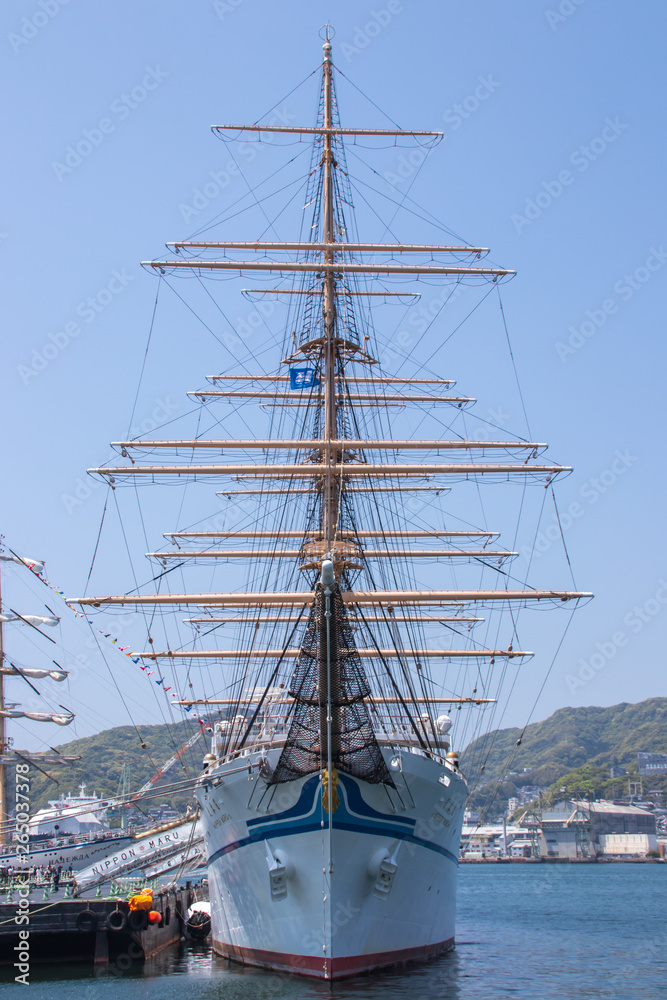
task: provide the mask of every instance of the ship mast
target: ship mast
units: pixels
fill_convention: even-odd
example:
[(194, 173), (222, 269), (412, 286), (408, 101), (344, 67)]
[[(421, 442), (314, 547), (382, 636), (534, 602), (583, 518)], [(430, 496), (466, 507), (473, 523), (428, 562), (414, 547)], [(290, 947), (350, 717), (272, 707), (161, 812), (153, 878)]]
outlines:
[[(324, 446), (324, 462), (326, 469), (323, 485), (323, 535), (327, 554), (331, 551), (335, 538), (338, 521), (337, 491), (332, 466), (337, 457), (332, 452), (332, 441), (337, 439), (336, 415), (337, 411), (335, 376), (336, 351), (335, 340), (336, 318), (335, 291), (335, 279), (333, 270), (330, 266), (323, 273), (324, 360), (325, 406)], [(331, 266), (334, 262), (334, 251), (332, 245), (335, 241), (333, 184), (332, 85), (331, 46), (328, 38), (323, 47), (324, 54), (323, 69), (324, 105), (323, 204), (324, 241), (327, 246), (324, 254), (325, 262)]]
[[(168, 481), (260, 480), (254, 488), (221, 491), (226, 496), (311, 495), (315, 499), (302, 532), (284, 511), (273, 530), (167, 533), (179, 548), (176, 553), (147, 553), (150, 558), (188, 562), (299, 559), (298, 572), (317, 572), (318, 581), (300, 588), (292, 575), (287, 589), (182, 593), (136, 593), (75, 599), (82, 606), (145, 606), (220, 609), (213, 622), (253, 626), (236, 648), (146, 650), (143, 659), (258, 661), (253, 688), (244, 688), (250, 668), (241, 667), (233, 682), (240, 694), (229, 705), (257, 704), (237, 745), (244, 745), (275, 680), (287, 679), (287, 663), (298, 661), (281, 701), (308, 714), (307, 734), (292, 741), (311, 771), (327, 769), (329, 809), (333, 801), (333, 767), (345, 770), (355, 752), (347, 727), (354, 712), (359, 733), (370, 724), (363, 714), (369, 706), (395, 704), (421, 746), (438, 745), (432, 718), (427, 728), (421, 708), (437, 702), (420, 661), (519, 662), (532, 654), (514, 648), (434, 648), (409, 632), (404, 640), (395, 624), (419, 627), (449, 607), (522, 606), (544, 602), (578, 602), (590, 595), (576, 591), (524, 589), (418, 589), (396, 571), (396, 563), (421, 557), (499, 566), (514, 553), (485, 548), (496, 532), (413, 530), (401, 520), (386, 525), (374, 494), (448, 491), (448, 481), (537, 480), (547, 486), (568, 467), (538, 460), (547, 445), (525, 440), (470, 441), (467, 436), (419, 440), (368, 432), (367, 410), (417, 404), (461, 409), (475, 402), (466, 396), (439, 394), (455, 384), (450, 379), (404, 378), (386, 376), (357, 334), (351, 297), (412, 294), (354, 287), (359, 277), (501, 281), (515, 272), (478, 263), (489, 251), (477, 246), (349, 242), (343, 212), (346, 181), (344, 140), (366, 137), (438, 141), (441, 132), (398, 129), (342, 128), (338, 118), (329, 30), (324, 41), (319, 115), (316, 125), (217, 125), (212, 131), (220, 137), (273, 134), (314, 138), (315, 148), (311, 165), (313, 215), (310, 241), (191, 240), (167, 244), (173, 257), (142, 262), (156, 274), (210, 277), (260, 272), (288, 281), (291, 286), (247, 291), (310, 298), (300, 331), (279, 364), (309, 364), (311, 380), (297, 389), (290, 374), (247, 373), (206, 376), (215, 388), (190, 393), (200, 403), (253, 401), (262, 407), (309, 408), (304, 420), (294, 418), (301, 434), (252, 439), (212, 438), (116, 441), (115, 446), (130, 463), (88, 470), (114, 485)], [(177, 538), (226, 538), (271, 539), (268, 548), (182, 550)], [(392, 547), (391, 540), (438, 536), (452, 541), (469, 534), (465, 548), (413, 549)], [(377, 503), (377, 519), (358, 531), (352, 498), (360, 494)], [(276, 644), (272, 627), (299, 621), (309, 608), (301, 644), (286, 633), (283, 648)], [(385, 589), (379, 588), (367, 561), (382, 559)], [(447, 702), (484, 704), (494, 699), (458, 698), (448, 692)], [(295, 778), (301, 766), (284, 763), (281, 781)], [(369, 686), (360, 661), (369, 659), (374, 682)], [(162, 464), (153, 452), (173, 451), (174, 461)], [(365, 365), (364, 375), (346, 374), (347, 365)], [(302, 539), (297, 551), (281, 545), (288, 538)], [(188, 707), (204, 703), (190, 696), (175, 702)], [(212, 461), (198, 461), (199, 450), (212, 452)], [(365, 538), (377, 538), (381, 548), (366, 548)], [(354, 628), (363, 628), (364, 644), (355, 642)], [(285, 462), (274, 461), (271, 452), (288, 452)], [(361, 569), (365, 584), (357, 590), (355, 573)], [(373, 780), (384, 781), (377, 758)], [(235, 730), (230, 726), (227, 750), (232, 748)], [(212, 698), (205, 703), (225, 706), (228, 701)], [(367, 628), (377, 623), (380, 642)], [(432, 485), (415, 485), (423, 478), (437, 480)], [(263, 643), (256, 629), (268, 625)], [(240, 459), (222, 458), (231, 449)], [(473, 550), (474, 538), (485, 544)]]
[[(325, 474), (323, 478), (322, 517), (322, 532), (327, 559), (331, 558), (338, 525), (338, 491), (332, 467), (338, 464), (340, 452), (332, 453), (332, 441), (337, 439), (337, 403), (335, 378), (336, 350), (335, 340), (336, 324), (335, 279), (333, 270), (330, 266), (323, 273), (324, 372), (325, 406), (324, 433), (324, 454)], [(339, 705), (340, 675), (336, 630), (332, 629), (330, 580), (325, 581), (324, 574), (320, 586), (325, 592), (325, 610), (321, 622), (319, 642), (318, 675), (320, 707), (319, 724), (321, 766), (324, 767), (326, 747), (327, 807), (329, 822), (329, 870), (332, 871), (333, 775), (332, 763), (340, 748), (340, 709)], [(323, 46), (324, 146), (323, 159), (323, 232), (325, 245), (324, 260), (329, 265), (334, 264), (334, 250), (332, 245), (335, 241), (333, 181), (332, 86), (331, 46), (328, 35)]]

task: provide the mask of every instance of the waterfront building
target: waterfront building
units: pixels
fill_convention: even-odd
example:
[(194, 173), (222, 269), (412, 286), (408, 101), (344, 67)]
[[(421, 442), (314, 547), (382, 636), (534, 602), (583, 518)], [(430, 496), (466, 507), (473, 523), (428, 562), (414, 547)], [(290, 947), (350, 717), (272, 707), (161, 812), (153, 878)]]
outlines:
[(641, 752), (637, 754), (638, 762), (638, 770), (641, 775), (649, 775), (667, 773), (667, 753), (655, 753)]
[(518, 837), (509, 844), (508, 851), (509, 856), (513, 858), (528, 858), (532, 857), (533, 845), (532, 839), (520, 837)]
[(461, 855), (463, 859), (490, 858), (508, 856), (525, 856), (521, 853), (514, 855), (512, 848), (516, 841), (526, 841), (530, 844), (530, 830), (516, 825), (499, 823), (476, 826), (468, 825), (463, 825)]
[(542, 856), (574, 859), (603, 856), (646, 856), (650, 850), (656, 849), (656, 817), (652, 812), (634, 805), (619, 804), (603, 800), (592, 802), (569, 800), (557, 803), (550, 811), (542, 813), (540, 851)]

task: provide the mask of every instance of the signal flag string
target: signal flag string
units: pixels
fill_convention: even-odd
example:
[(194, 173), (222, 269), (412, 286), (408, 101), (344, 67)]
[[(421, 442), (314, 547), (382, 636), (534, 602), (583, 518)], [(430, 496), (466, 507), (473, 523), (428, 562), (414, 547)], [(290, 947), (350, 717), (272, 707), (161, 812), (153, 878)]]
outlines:
[[(59, 596), (76, 618), (83, 619), (89, 626), (135, 664), (140, 666), (146, 677), (150, 678), (156, 671), (150, 670), (141, 663), (141, 658), (130, 645), (119, 645), (119, 638), (96, 627), (94, 621), (84, 613), (77, 610), (65, 597), (65, 592), (51, 583), (45, 575), (17, 556), (17, 557), (41, 582)], [(178, 698), (178, 692), (173, 690), (173, 686), (165, 686), (165, 678), (162, 677), (158, 680), (153, 682), (166, 693), (172, 690), (171, 699)], [(188, 718), (195, 718), (200, 725), (205, 725), (209, 720), (196, 714), (193, 716), (189, 714)], [(180, 706), (186, 714), (192, 711), (192, 706)], [(14, 556), (13, 550), (9, 549)]]

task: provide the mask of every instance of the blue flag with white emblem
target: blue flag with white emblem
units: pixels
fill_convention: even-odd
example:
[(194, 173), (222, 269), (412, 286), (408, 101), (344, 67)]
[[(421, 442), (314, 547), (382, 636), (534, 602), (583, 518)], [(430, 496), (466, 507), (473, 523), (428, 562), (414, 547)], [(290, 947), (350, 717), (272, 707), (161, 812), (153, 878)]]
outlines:
[(297, 389), (303, 389), (318, 386), (320, 383), (315, 371), (313, 368), (304, 367), (302, 368), (290, 368), (290, 387), (292, 390)]

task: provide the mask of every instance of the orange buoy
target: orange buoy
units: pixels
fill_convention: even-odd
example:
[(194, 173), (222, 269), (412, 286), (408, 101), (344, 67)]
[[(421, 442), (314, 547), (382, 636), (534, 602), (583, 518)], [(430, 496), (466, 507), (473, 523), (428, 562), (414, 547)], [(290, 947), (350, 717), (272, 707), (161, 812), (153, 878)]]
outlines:
[(143, 891), (132, 896), (129, 901), (130, 911), (143, 910), (150, 910), (152, 906), (153, 895), (151, 890), (143, 890)]
[(156, 924), (160, 923), (162, 919), (162, 915), (158, 912), (154, 910), (150, 910), (148, 914), (148, 919), (150, 924)]

